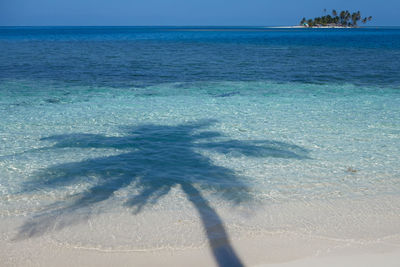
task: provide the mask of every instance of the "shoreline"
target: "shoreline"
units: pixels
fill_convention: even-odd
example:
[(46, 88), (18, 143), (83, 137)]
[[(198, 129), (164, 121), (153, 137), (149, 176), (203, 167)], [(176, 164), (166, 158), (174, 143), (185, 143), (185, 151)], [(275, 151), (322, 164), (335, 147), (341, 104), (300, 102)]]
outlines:
[[(400, 236), (398, 228), (400, 218), (397, 214), (399, 198), (394, 197), (358, 200), (340, 199), (329, 202), (314, 201), (310, 203), (292, 203), (269, 206), (264, 212), (269, 211), (269, 215), (279, 221), (280, 227), (270, 225), (271, 229), (254, 229), (241, 235), (234, 234), (239, 230), (237, 225), (225, 225), (229, 237), (228, 244), (245, 266), (285, 267), (300, 266), (367, 266), (397, 266), (393, 264), (400, 261)], [(169, 232), (185, 230), (184, 224), (173, 224), (170, 214), (166, 214), (158, 212), (147, 215), (141, 221), (147, 223), (135, 229), (134, 225), (140, 219), (127, 212), (123, 217), (119, 212), (100, 215), (63, 229), (56, 229), (61, 222), (57, 222), (52, 229), (43, 234), (16, 239), (20, 228), (15, 228), (24, 224), (28, 218), (24, 215), (3, 216), (0, 227), (4, 229), (0, 237), (0, 256), (6, 266), (111, 266), (166, 266), (216, 266), (215, 250), (226, 247), (224, 245), (210, 248), (207, 242), (197, 243), (193, 241), (188, 242), (186, 246), (178, 247), (167, 241), (165, 246), (152, 249), (138, 249), (142, 242), (148, 242), (151, 238), (144, 228), (150, 231), (160, 231), (162, 225), (153, 219), (156, 214), (161, 222), (170, 218), (171, 222), (165, 222)], [(203, 228), (190, 226), (191, 231), (201, 236), (206, 235)], [(382, 205), (395, 204), (392, 210), (383, 212), (376, 207)], [(169, 240), (168, 234), (163, 234), (153, 241)], [(122, 234), (128, 236), (126, 247), (118, 236)], [(294, 211), (286, 218), (278, 218), (289, 210)], [(129, 237), (132, 233), (141, 237), (138, 241)], [(181, 242), (187, 242), (190, 236), (183, 236)], [(114, 234), (117, 239), (111, 239)], [(139, 247), (135, 248), (135, 241)]]
[[(271, 267), (342, 266), (346, 267), (363, 266), (378, 267), (382, 266), (393, 267), (400, 262), (400, 244), (383, 243), (362, 247), (355, 245), (344, 245), (329, 252), (327, 242), (313, 240), (287, 235), (285, 236), (272, 236), (268, 239), (262, 238), (256, 238), (238, 241), (232, 243), (242, 261), (243, 266)], [(160, 266), (188, 266), (189, 264), (193, 267), (210, 266), (221, 266), (215, 260), (209, 248), (205, 248), (181, 250), (167, 250), (147, 252), (128, 252), (112, 251), (108, 252), (91, 249), (56, 247), (51, 244), (29, 240), (13, 248), (3, 249), (0, 253), (4, 266), (58, 266), (62, 267), (73, 266)], [(316, 247), (328, 249), (324, 252), (317, 252), (313, 251)]]

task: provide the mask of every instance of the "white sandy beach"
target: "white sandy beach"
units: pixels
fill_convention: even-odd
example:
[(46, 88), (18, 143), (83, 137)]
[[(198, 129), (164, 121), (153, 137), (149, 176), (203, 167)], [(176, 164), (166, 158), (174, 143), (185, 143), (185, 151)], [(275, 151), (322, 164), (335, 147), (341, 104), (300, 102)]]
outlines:
[[(368, 266), (372, 267), (389, 266), (397, 266), (400, 261), (400, 229), (399, 202), (397, 198), (367, 200), (341, 200), (329, 203), (302, 203), (271, 206), (269, 216), (283, 225), (287, 225), (287, 230), (282, 229), (267, 231), (253, 230), (237, 235), (233, 227), (226, 226), (229, 233), (230, 241), (238, 257), (245, 266), (273, 266), (277, 267), (308, 266)], [(207, 244), (158, 248), (138, 249), (141, 244), (129, 244), (121, 247), (123, 240), (118, 240), (118, 236), (142, 235), (143, 242), (149, 242), (146, 238), (151, 239), (151, 229), (159, 230), (162, 223), (153, 219), (151, 214), (144, 215), (147, 219), (142, 231), (131, 224), (136, 221), (132, 214), (118, 215), (100, 214), (90, 219), (83, 219), (74, 225), (60, 226), (64, 219), (58, 220), (58, 224), (50, 224), (42, 227), (51, 227), (46, 233), (30, 237), (18, 238), (19, 225), (23, 225), (27, 218), (23, 216), (10, 217), (1, 221), (0, 226), (2, 230), (0, 246), (0, 256), (3, 266), (175, 266), (227, 266), (219, 264)], [(188, 225), (172, 223), (175, 219), (162, 214), (157, 214), (165, 218), (165, 225), (170, 227), (171, 235), (164, 234), (158, 242), (162, 243), (183, 231)], [(200, 235), (205, 234), (196, 222), (188, 226)], [(381, 213), (377, 206), (389, 207), (393, 210)], [(293, 230), (289, 230), (289, 225), (294, 226)]]
[[(399, 266), (400, 258), (400, 243), (394, 244), (381, 244), (362, 248), (355, 246), (350, 246), (331, 253), (327, 252), (317, 255), (316, 251), (317, 247), (330, 246), (326, 243), (315, 240), (312, 241), (291, 236), (274, 236), (268, 240), (255, 238), (251, 240), (236, 242), (235, 247), (245, 266), (272, 267), (339, 266), (348, 267), (360, 266), (379, 267), (383, 266), (394, 267)], [(59, 247), (39, 241), (30, 240), (15, 244), (2, 245), (0, 255), (3, 260), (1, 266), (58, 266), (62, 267), (73, 266), (191, 266), (218, 266), (209, 249), (170, 250), (149, 252), (127, 252), (99, 251), (94, 249), (66, 248)]]

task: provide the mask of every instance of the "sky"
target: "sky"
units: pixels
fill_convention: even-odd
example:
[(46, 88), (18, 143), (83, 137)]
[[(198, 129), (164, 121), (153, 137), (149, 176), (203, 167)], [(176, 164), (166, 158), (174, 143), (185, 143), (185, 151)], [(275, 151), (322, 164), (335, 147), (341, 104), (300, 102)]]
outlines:
[(360, 10), (363, 16), (373, 16), (373, 21), (367, 25), (374, 26), (400, 26), (400, 0), (384, 0), (378, 1), (370, 0), (273, 0), (172, 0), (0, 0), (0, 26), (107, 26), (206, 26), (210, 25), (221, 26), (264, 26), (297, 25), (302, 17), (312, 18), (324, 15), (323, 8), (330, 9), (355, 11)]

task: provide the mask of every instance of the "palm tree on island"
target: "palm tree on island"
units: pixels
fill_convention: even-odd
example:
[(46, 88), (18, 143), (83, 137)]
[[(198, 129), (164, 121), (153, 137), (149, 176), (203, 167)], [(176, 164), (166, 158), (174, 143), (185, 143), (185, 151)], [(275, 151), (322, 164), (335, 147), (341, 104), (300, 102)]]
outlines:
[[(337, 12), (334, 8), (331, 13), (332, 15), (329, 14), (321, 17), (317, 17), (313, 19), (306, 19), (304, 16), (300, 22), (300, 25), (306, 27), (347, 27), (345, 28), (352, 27), (358, 27), (358, 22), (360, 21), (364, 24), (372, 20), (372, 16), (362, 18), (360, 10), (356, 12), (350, 13), (348, 10)], [(325, 14), (327, 9), (324, 9)]]

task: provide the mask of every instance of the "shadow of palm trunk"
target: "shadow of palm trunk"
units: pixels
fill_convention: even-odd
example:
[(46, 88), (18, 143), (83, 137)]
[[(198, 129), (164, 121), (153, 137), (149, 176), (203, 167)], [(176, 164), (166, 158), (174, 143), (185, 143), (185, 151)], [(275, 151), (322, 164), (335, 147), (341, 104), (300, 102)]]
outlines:
[(225, 267), (229, 267), (227, 266), (237, 267), (244, 266), (236, 253), (234, 249), (231, 245), (227, 234), (222, 221), (220, 217), (215, 210), (211, 207), (209, 203), (201, 194), (195, 187), (189, 184), (181, 184), (182, 189), (193, 204), (197, 211), (202, 221), (202, 223), (206, 232), (210, 248), (219, 267)]

